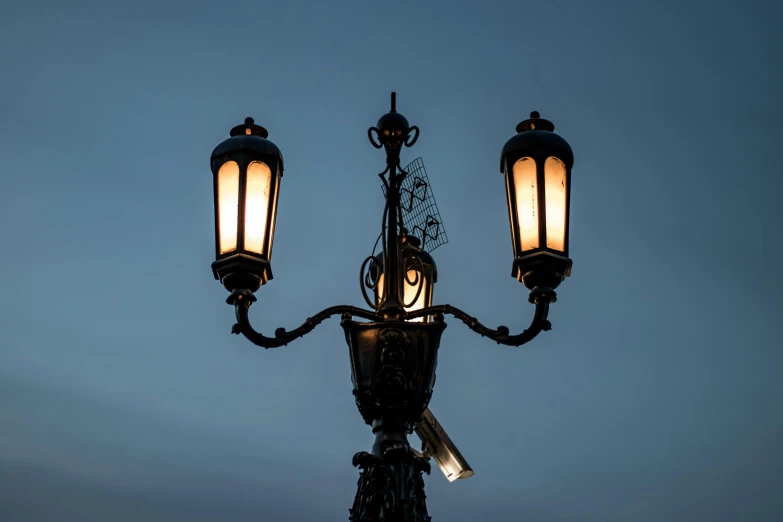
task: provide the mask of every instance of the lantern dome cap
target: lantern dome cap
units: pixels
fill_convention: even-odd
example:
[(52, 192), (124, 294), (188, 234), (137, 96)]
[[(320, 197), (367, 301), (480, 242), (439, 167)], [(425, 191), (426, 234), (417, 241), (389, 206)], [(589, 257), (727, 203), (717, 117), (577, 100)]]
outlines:
[[(418, 258), (424, 266), (430, 268), (432, 272), (432, 282), (437, 283), (437, 267), (433, 257), (426, 251), (420, 247), (420, 240), (415, 236), (405, 233), (399, 238), (402, 244), (401, 255), (401, 259), (405, 261), (409, 267), (417, 264), (407, 262), (414, 256)], [(382, 273), (384, 270), (384, 261), (383, 252), (381, 252), (374, 257), (375, 269)]]
[(280, 162), (280, 170), (283, 171), (283, 159), (282, 154), (278, 147), (268, 138), (268, 131), (263, 127), (254, 123), (254, 118), (248, 117), (243, 124), (235, 126), (230, 132), (230, 137), (219, 144), (212, 152), (211, 159), (213, 171), (220, 165), (219, 159), (226, 155), (234, 152), (249, 151), (275, 158)]
[(569, 169), (573, 166), (573, 153), (569, 144), (560, 136), (553, 132), (555, 127), (551, 121), (541, 118), (537, 110), (530, 113), (530, 118), (519, 123), (516, 128), (517, 134), (509, 139), (503, 148), (501, 156), (500, 171), (505, 172), (504, 160), (510, 153), (521, 151), (523, 155), (538, 150), (557, 157), (564, 162)]
[[(396, 111), (396, 92), (391, 92), (391, 109), (378, 120), (375, 130), (377, 130), (381, 144), (395, 148), (401, 145), (407, 137), (411, 127), (407, 119), (401, 114)], [(411, 143), (415, 142), (415, 138)]]
[(410, 127), (408, 120), (401, 114), (394, 111), (390, 111), (381, 117), (378, 121), (376, 126), (382, 136), (390, 135), (405, 136), (407, 133)]

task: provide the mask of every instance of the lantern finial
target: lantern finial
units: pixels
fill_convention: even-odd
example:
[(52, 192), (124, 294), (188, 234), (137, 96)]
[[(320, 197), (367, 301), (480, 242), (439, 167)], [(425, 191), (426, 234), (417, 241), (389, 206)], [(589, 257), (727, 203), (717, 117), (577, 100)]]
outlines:
[(268, 137), (268, 131), (262, 126), (255, 124), (254, 118), (250, 117), (244, 118), (244, 123), (234, 127), (230, 132), (231, 137), (243, 135), (250, 136), (258, 136), (265, 139)]
[(519, 123), (516, 128), (517, 133), (534, 130), (540, 130), (553, 132), (555, 127), (553, 123), (545, 119), (540, 118), (540, 115), (538, 111), (532, 111), (530, 114), (530, 118)]

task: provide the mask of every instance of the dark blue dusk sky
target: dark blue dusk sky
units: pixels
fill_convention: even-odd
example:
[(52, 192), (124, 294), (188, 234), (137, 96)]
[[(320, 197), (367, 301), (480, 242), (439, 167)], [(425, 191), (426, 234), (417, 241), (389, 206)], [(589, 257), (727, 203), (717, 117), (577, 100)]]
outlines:
[(234, 315), (209, 267), (215, 255), (210, 151), (247, 115), (266, 127), (285, 156), (273, 265), (276, 279), (262, 288), (250, 313), (258, 329), (291, 328), (329, 304), (362, 304), (356, 276), (378, 233), (383, 199), (377, 176), (385, 158), (366, 141), (366, 131), (388, 108), (390, 90), (398, 91), (398, 109), (421, 128), (421, 139), (402, 159), (424, 158), (450, 242), (434, 251), (440, 274), (434, 301), (458, 305), (489, 324), (523, 329), (532, 315), (525, 288), (509, 276), (512, 262), (503, 180), (498, 170), (500, 148), (532, 109), (553, 121), (574, 149), (571, 249), (574, 268), (550, 314), (554, 329), (522, 349), (497, 346), (447, 317), (432, 408), (475, 470), (475, 477), (449, 484), (436, 469), (426, 480), (429, 510), (435, 521), (642, 522), (783, 521), (783, 325), (783, 253), (780, 170), (783, 7), (775, 1), (483, 2), (64, 2), (5, 3), (0, 12), (0, 238), (0, 518), (8, 522), (346, 520), (358, 477), (350, 458), (373, 443), (352, 399), (347, 351), (337, 318), (285, 349), (265, 351), (229, 333)]

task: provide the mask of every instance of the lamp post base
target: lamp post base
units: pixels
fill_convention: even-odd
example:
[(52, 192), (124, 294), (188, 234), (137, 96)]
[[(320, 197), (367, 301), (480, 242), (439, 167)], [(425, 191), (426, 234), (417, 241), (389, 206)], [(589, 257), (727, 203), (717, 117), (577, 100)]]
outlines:
[(430, 464), (426, 459), (415, 456), (407, 445), (399, 444), (387, 449), (382, 458), (367, 452), (360, 452), (353, 456), (353, 465), (361, 470), (358, 485), (358, 489), (353, 506), (350, 510), (349, 522), (428, 522), (432, 519), (427, 513), (422, 472), (430, 473)]

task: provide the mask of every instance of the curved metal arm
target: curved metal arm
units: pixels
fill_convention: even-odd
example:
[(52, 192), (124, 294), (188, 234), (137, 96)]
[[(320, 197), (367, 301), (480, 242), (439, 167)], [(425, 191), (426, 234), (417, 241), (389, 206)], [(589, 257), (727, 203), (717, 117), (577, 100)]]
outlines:
[(338, 314), (348, 314), (370, 320), (379, 321), (383, 318), (373, 312), (356, 307), (345, 305), (332, 306), (307, 319), (301, 326), (289, 332), (282, 328), (275, 329), (275, 337), (268, 337), (254, 330), (249, 321), (248, 312), (250, 305), (257, 300), (251, 291), (238, 289), (232, 292), (227, 302), (234, 305), (236, 314), (237, 323), (232, 326), (232, 334), (242, 334), (253, 343), (264, 348), (274, 348), (284, 346), (296, 339), (305, 335), (330, 316)]
[(521, 333), (516, 335), (509, 335), (509, 329), (505, 326), (500, 326), (495, 329), (490, 329), (479, 322), (476, 318), (457, 308), (450, 305), (441, 305), (429, 307), (405, 314), (404, 319), (408, 320), (429, 315), (442, 314), (449, 314), (460, 320), (476, 333), (489, 338), (500, 344), (515, 346), (519, 346), (530, 341), (542, 331), (547, 331), (551, 329), (551, 323), (547, 320), (549, 305), (556, 301), (556, 294), (552, 289), (538, 287), (531, 291), (529, 300), (536, 305), (533, 319), (529, 327)]

